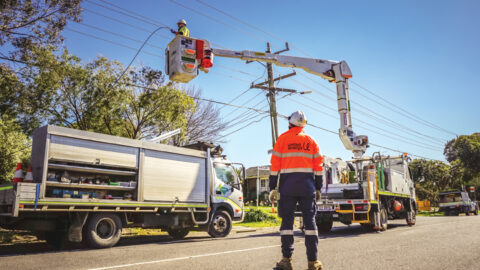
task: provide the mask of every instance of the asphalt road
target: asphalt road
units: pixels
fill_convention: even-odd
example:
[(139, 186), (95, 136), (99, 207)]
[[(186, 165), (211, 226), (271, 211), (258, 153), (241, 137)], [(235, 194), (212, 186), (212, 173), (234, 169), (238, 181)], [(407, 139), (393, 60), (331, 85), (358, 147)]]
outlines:
[[(201, 233), (195, 233), (181, 241), (172, 241), (166, 236), (124, 238), (116, 247), (101, 250), (81, 249), (73, 247), (65, 251), (53, 251), (44, 243), (8, 246), (0, 248), (0, 269), (168, 269), (188, 270), (209, 269), (272, 269), (276, 260), (280, 259), (280, 238), (277, 229), (269, 228), (254, 232), (234, 232), (226, 239), (212, 239)], [(450, 269), (480, 269), (480, 216), (454, 216), (450, 217), (417, 217), (417, 225), (408, 228), (403, 220), (389, 222), (389, 230), (379, 233), (365, 233), (357, 224), (348, 227), (338, 223), (330, 234), (320, 236), (319, 247), (319, 257), (327, 269)], [(303, 237), (297, 232), (295, 244), (294, 263), (295, 269), (306, 269), (307, 264)]]

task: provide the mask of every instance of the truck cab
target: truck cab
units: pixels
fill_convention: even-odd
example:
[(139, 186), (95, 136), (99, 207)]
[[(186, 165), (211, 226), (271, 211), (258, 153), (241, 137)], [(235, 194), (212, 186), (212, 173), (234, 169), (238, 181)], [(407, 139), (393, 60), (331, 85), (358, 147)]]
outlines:
[(231, 216), (233, 221), (243, 221), (244, 212), (243, 209), (243, 199), (242, 186), (240, 183), (240, 178), (231, 162), (222, 157), (213, 159), (214, 180), (212, 196), (212, 201), (213, 207), (220, 209), (224, 209), (224, 211), (228, 211)]

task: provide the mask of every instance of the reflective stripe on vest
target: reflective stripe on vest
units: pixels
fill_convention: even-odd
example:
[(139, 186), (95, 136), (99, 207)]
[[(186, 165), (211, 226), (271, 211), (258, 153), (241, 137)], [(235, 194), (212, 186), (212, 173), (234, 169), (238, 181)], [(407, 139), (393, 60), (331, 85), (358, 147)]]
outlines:
[(298, 172), (309, 173), (314, 173), (313, 168), (290, 168), (288, 169), (282, 169), (281, 168), (280, 173), (294, 173)]
[(187, 36), (188, 37), (190, 36), (188, 28), (187, 29), (184, 25), (184, 27), (182, 27), (178, 30), (179, 34), (181, 32), (183, 36)]

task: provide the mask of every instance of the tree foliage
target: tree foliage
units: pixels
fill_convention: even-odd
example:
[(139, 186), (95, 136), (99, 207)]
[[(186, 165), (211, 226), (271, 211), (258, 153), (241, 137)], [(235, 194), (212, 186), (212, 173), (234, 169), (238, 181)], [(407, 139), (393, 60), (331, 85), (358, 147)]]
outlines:
[(29, 159), (30, 145), (30, 141), (22, 131), (21, 128), (15, 120), (5, 115), (0, 115), (0, 183), (4, 183), (11, 182), (16, 169), (15, 165), (19, 162), (24, 162)]
[(131, 70), (117, 82), (117, 76), (123, 69), (120, 63), (108, 59), (104, 57), (99, 57), (90, 63), (82, 64), (79, 58), (72, 55), (65, 49), (61, 54), (55, 53), (54, 47), (31, 50), (38, 67), (27, 70), (29, 79), (27, 84), (29, 91), (25, 92), (23, 100), (27, 101), (31, 110), (28, 115), (36, 115), (44, 121), (52, 124), (137, 139), (156, 135), (177, 128), (185, 129), (186, 120), (184, 116), (194, 108), (194, 101), (182, 91), (164, 83), (164, 77), (160, 71), (145, 67), (138, 70)]
[(80, 21), (81, 8), (80, 5), (81, 0), (2, 0), (0, 3), (0, 47), (13, 47), (9, 55), (2, 55), (1, 58), (22, 62), (29, 62), (31, 49), (41, 46), (56, 46), (62, 42), (63, 38), (61, 32), (66, 25), (68, 20)]
[(475, 133), (471, 135), (462, 135), (457, 138), (453, 144), (453, 148), (455, 152), (458, 159), (469, 174), (472, 177), (480, 175), (480, 133)]
[(462, 177), (462, 170), (456, 165), (452, 165), (436, 160), (414, 159), (409, 165), (412, 172), (412, 178), (416, 184), (416, 191), (417, 195), (420, 200), (429, 200), (435, 202), (438, 200), (438, 193), (450, 189), (460, 189), (462, 186), (461, 175)]
[(226, 129), (227, 124), (221, 119), (219, 110), (210, 102), (201, 100), (201, 89), (190, 88), (185, 91), (189, 96), (193, 97), (196, 103), (196, 107), (195, 110), (188, 111), (185, 116), (187, 120), (186, 125), (186, 134), (182, 137), (175, 137), (173, 143), (175, 145), (183, 145), (193, 143), (200, 141), (214, 143), (220, 143), (219, 139), (220, 133)]

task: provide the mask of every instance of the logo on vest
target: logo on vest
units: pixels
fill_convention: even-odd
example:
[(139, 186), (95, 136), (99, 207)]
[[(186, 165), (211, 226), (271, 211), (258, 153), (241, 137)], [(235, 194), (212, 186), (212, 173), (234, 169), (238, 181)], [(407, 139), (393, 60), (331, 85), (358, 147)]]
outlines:
[(292, 144), (288, 144), (288, 150), (299, 150), (310, 151), (310, 143), (290, 143)]

